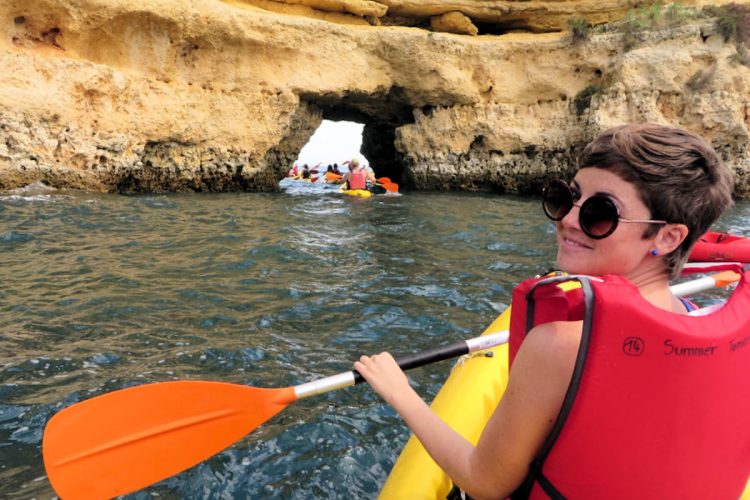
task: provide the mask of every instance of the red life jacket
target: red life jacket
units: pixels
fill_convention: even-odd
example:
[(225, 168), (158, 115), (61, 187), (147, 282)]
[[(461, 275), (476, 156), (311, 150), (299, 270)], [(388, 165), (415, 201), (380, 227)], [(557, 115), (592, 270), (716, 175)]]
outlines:
[(572, 277), (526, 280), (513, 291), (510, 349), (511, 363), (526, 333), (537, 323), (559, 320), (584, 320), (584, 326), (574, 372), (556, 423), (530, 468), (529, 476), (513, 497), (592, 498), (677, 498), (681, 499), (740, 498), (750, 474), (750, 287), (750, 267), (723, 308), (704, 316), (681, 315), (658, 309), (643, 299), (635, 285), (620, 276), (580, 277), (581, 288), (565, 293), (556, 284)]
[(351, 171), (348, 189), (353, 190), (362, 189), (362, 190), (366, 189), (366, 185), (367, 173), (364, 169), (361, 169), (357, 171)]

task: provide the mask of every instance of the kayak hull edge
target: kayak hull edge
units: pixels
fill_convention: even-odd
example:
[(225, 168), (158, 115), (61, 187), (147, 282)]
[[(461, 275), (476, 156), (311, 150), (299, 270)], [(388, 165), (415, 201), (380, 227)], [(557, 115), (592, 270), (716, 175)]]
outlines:
[[(508, 375), (508, 345), (502, 345), (494, 348), (461, 358), (452, 369), (451, 373), (430, 406), (445, 422), (475, 445), (487, 421), (499, 402), (506, 387)], [(395, 463), (379, 496), (382, 500), (399, 498), (420, 499), (444, 498), (452, 487), (451, 481), (430, 457), (416, 437), (412, 435)], [(484, 331), (482, 335), (509, 329), (510, 307)]]

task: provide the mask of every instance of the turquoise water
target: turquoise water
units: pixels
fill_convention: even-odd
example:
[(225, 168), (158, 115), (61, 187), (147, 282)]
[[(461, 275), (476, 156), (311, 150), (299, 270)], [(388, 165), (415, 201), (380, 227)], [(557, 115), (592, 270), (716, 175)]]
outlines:
[[(40, 449), (44, 425), (55, 411), (91, 396), (141, 383), (172, 380), (214, 380), (263, 387), (286, 387), (348, 370), (360, 354), (387, 350), (405, 354), (479, 334), (507, 306), (514, 283), (553, 265), (553, 226), (543, 217), (537, 200), (506, 196), (417, 193), (366, 200), (335, 195), (246, 194), (145, 196), (134, 197), (72, 193), (25, 192), (0, 196), (0, 248), (3, 257), (0, 301), (0, 498), (51, 498), (54, 494), (45, 476)], [(398, 416), (364, 385), (296, 402), (231, 448), (181, 474), (135, 494), (131, 498), (311, 498), (374, 498), (408, 435)], [(450, 362), (415, 370), (410, 376), (418, 391), (429, 399), (436, 393), (449, 370)], [(717, 224), (717, 229), (750, 237), (750, 204), (739, 204)]]

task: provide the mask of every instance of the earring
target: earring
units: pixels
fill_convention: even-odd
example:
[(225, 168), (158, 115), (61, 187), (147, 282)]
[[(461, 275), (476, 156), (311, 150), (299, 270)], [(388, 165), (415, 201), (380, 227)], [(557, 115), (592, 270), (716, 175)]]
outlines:
[(649, 252), (651, 256), (657, 256), (659, 255), (659, 251), (657, 249), (653, 249)]

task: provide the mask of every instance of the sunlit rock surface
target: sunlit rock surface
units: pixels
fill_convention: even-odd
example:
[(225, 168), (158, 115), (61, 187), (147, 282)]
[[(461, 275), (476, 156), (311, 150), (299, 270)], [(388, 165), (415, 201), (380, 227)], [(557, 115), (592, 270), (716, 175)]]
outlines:
[(750, 197), (748, 145), (750, 69), (739, 61), (736, 44), (717, 32), (715, 20), (704, 16), (669, 28), (625, 33), (621, 30), (594, 30), (585, 39), (573, 40), (567, 22), (584, 18), (594, 25), (622, 20), (635, 1), (581, 1), (283, 0), (5, 0), (0, 7), (0, 189), (10, 189), (40, 181), (58, 187), (124, 192), (272, 190), (324, 118), (364, 122), (363, 150), (379, 176), (388, 176), (409, 188), (536, 192), (547, 178), (569, 173), (582, 146), (600, 129), (624, 122), (645, 120), (679, 125), (706, 135), (737, 174), (737, 196)]

